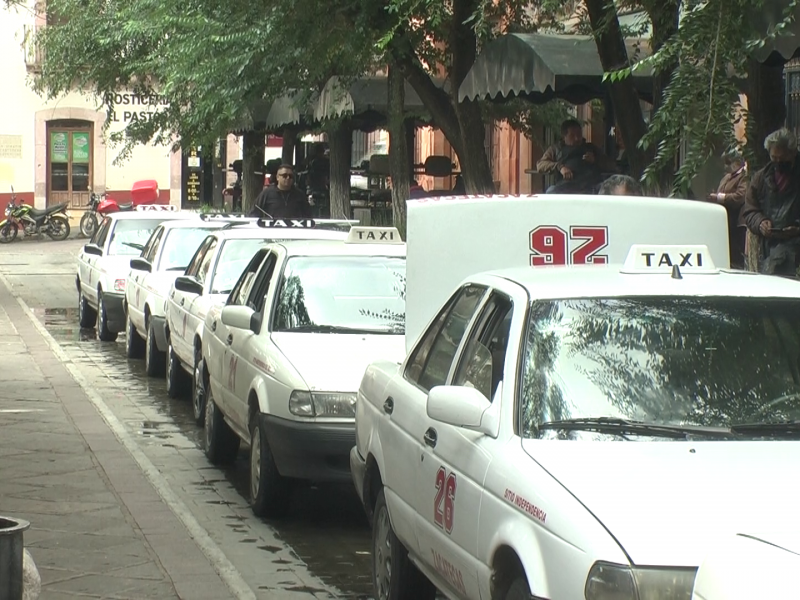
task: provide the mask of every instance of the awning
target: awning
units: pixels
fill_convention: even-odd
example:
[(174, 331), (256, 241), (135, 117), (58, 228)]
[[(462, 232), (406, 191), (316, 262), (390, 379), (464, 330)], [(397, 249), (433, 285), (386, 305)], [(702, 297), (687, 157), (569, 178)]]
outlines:
[[(480, 54), (459, 88), (459, 100), (490, 99), (517, 96), (539, 103), (559, 97), (574, 104), (582, 104), (596, 98), (602, 98), (605, 93), (602, 77), (604, 73), (594, 38), (584, 35), (525, 34), (514, 33), (504, 35), (489, 43)], [(647, 99), (652, 93), (652, 69), (642, 69), (634, 73), (634, 82), (641, 95)], [(626, 42), (630, 59), (635, 60), (649, 55), (649, 45), (645, 40), (629, 38)]]
[[(319, 121), (349, 115), (357, 118), (370, 116), (386, 118), (388, 111), (388, 78), (384, 76), (373, 76), (363, 77), (349, 83), (343, 81), (338, 77), (334, 76), (326, 82), (314, 110), (314, 118)], [(412, 114), (421, 114), (426, 111), (424, 105), (410, 84), (405, 81), (405, 112)]]
[(303, 127), (308, 126), (313, 117), (311, 115), (318, 96), (314, 93), (309, 101), (301, 91), (291, 90), (282, 96), (272, 101), (266, 100), (258, 100), (250, 103), (244, 113), (239, 125), (232, 133), (255, 129), (275, 132), (288, 125), (299, 125)]
[[(800, 4), (794, 10), (794, 20), (789, 23), (783, 34), (769, 41), (763, 46), (754, 50), (750, 55), (756, 60), (764, 64), (781, 65), (791, 59), (800, 56)], [(789, 5), (788, 0), (765, 0), (763, 5), (753, 10), (751, 18), (757, 32), (761, 35), (767, 35), (775, 25), (783, 20), (783, 14)]]

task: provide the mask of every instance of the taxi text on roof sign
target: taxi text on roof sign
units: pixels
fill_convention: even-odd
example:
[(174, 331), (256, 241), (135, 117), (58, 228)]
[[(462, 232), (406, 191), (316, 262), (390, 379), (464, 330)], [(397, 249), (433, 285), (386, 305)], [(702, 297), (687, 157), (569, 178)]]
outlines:
[(392, 244), (404, 244), (398, 229), (394, 227), (369, 227), (353, 226), (350, 231), (344, 243)]
[(265, 228), (311, 228), (315, 227), (315, 221), (312, 219), (267, 219), (259, 218), (257, 221), (257, 226)]
[(179, 210), (177, 206), (173, 205), (139, 205), (134, 208), (138, 211), (163, 211), (176, 212)]
[(626, 273), (672, 273), (674, 267), (678, 266), (682, 273), (717, 273), (718, 271), (712, 259), (709, 249), (706, 245), (633, 245), (630, 250), (621, 272)]

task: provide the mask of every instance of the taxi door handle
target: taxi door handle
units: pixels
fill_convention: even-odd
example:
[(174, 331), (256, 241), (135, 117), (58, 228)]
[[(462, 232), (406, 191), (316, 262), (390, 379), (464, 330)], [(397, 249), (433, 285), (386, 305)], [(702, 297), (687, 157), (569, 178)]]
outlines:
[(170, 298), (173, 299), (174, 299), (175, 293), (175, 291), (173, 290), (170, 295)]
[(217, 321), (213, 321), (211, 325), (211, 330), (214, 331), (216, 330), (217, 326)]
[(426, 445), (431, 447), (435, 447), (437, 442), (437, 434), (436, 430), (432, 428), (428, 428), (424, 434), (423, 438)]
[(233, 341), (233, 337), (232, 334), (229, 334), (227, 338), (227, 342), (230, 346), (231, 345)]
[(180, 306), (184, 306), (185, 298), (181, 298), (180, 305)]
[(394, 406), (394, 402), (392, 397), (387, 397), (387, 398), (383, 405), (384, 412), (387, 414), (392, 414)]

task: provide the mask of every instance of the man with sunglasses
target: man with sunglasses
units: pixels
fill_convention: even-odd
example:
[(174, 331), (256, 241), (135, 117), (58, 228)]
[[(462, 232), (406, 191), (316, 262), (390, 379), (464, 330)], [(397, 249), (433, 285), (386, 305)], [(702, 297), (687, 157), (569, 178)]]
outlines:
[(289, 219), (308, 218), (312, 217), (311, 207), (305, 194), (294, 185), (295, 179), (294, 170), (291, 165), (283, 164), (277, 170), (276, 182), (264, 188), (258, 196), (250, 213), (250, 217), (264, 217), (274, 219)]

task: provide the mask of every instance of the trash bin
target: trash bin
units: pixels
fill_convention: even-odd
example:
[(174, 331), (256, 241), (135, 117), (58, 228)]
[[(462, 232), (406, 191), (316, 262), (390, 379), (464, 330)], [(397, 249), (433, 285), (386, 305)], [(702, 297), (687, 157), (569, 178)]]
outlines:
[(23, 533), (30, 527), (30, 523), (23, 520), (0, 516), (0, 600), (22, 600), (23, 594)]

